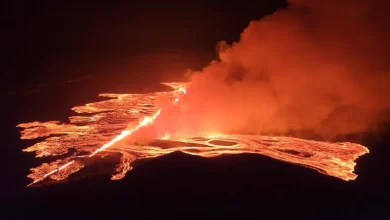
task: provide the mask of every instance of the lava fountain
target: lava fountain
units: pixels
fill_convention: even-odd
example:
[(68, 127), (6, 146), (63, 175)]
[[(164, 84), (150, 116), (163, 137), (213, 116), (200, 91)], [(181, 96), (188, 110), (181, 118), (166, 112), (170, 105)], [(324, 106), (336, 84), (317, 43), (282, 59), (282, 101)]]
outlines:
[[(353, 173), (357, 158), (369, 152), (367, 148), (361, 145), (347, 142), (343, 143), (333, 143), (299, 139), (291, 137), (250, 135), (216, 134), (209, 134), (183, 137), (173, 136), (164, 132), (158, 135), (157, 141), (162, 141), (181, 143), (180, 145), (172, 144), (163, 147), (159, 145), (128, 143), (123, 140), (139, 130), (152, 124), (164, 110), (156, 106), (156, 97), (161, 96), (170, 100), (173, 106), (180, 103), (180, 98), (186, 94), (185, 83), (163, 83), (166, 85), (172, 87), (173, 91), (142, 94), (113, 94), (107, 93), (98, 95), (110, 99), (71, 108), (78, 113), (83, 113), (88, 116), (69, 116), (69, 123), (63, 123), (56, 121), (23, 123), (16, 126), (23, 129), (21, 133), (21, 139), (33, 139), (46, 137), (46, 139), (23, 150), (27, 152), (35, 152), (37, 158), (57, 156), (62, 158), (49, 163), (44, 163), (37, 167), (31, 169), (31, 173), (27, 176), (33, 180), (30, 185), (44, 180), (48, 178), (54, 180), (62, 180), (75, 173), (84, 167), (84, 161), (101, 156), (105, 153), (121, 153), (121, 161), (112, 177), (113, 180), (118, 180), (124, 177), (126, 173), (132, 169), (131, 165), (135, 160), (156, 157), (179, 151), (189, 154), (205, 157), (215, 157), (224, 154), (233, 154), (250, 153), (263, 155), (283, 161), (314, 169), (321, 173), (342, 179), (346, 181), (355, 179), (357, 175)], [(129, 123), (139, 121), (137, 126), (129, 127)]]

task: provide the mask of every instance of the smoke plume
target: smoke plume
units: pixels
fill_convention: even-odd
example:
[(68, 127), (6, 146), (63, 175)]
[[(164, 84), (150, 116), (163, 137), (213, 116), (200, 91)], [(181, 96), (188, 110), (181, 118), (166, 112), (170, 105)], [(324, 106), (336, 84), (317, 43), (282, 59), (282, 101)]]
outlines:
[(389, 60), (390, 50), (389, 18), (384, 10), (383, 1), (347, 0), (290, 0), (288, 7), (257, 21), (252, 21), (241, 34), (239, 41), (229, 45), (225, 42), (218, 43), (219, 60), (212, 61), (210, 65), (193, 75), (187, 92), (178, 105), (163, 113), (155, 125), (163, 130), (174, 132), (209, 132), (262, 133), (284, 134), (293, 131), (310, 131), (327, 138), (372, 129), (381, 121), (390, 105), (387, 97), (390, 92)]

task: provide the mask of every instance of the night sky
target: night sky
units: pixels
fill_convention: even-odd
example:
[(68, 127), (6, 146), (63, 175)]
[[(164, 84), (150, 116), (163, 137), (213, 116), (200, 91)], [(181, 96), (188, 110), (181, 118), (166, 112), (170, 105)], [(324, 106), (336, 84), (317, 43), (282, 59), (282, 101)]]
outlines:
[[(14, 218), (19, 211), (22, 218), (27, 218), (35, 210), (33, 217), (43, 217), (38, 210), (45, 206), (50, 206), (52, 212), (69, 210), (82, 205), (88, 210), (105, 209), (101, 204), (111, 204), (106, 213), (115, 212), (120, 206), (122, 211), (116, 215), (132, 219), (134, 210), (157, 217), (170, 210), (175, 214), (183, 212), (190, 215), (194, 213), (217, 214), (230, 213), (240, 215), (256, 215), (267, 219), (261, 210), (272, 215), (274, 209), (280, 215), (288, 215), (296, 211), (296, 217), (303, 216), (314, 219), (319, 216), (373, 217), (373, 219), (383, 219), (382, 211), (389, 199), (388, 186), (388, 161), (384, 155), (388, 155), (389, 136), (384, 136), (380, 139), (373, 139), (369, 134), (364, 142), (371, 145), (371, 153), (359, 161), (357, 169), (360, 180), (349, 185), (301, 167), (292, 166), (260, 156), (245, 155), (221, 158), (213, 162), (176, 153), (147, 164), (119, 183), (98, 177), (42, 190), (31, 190), (24, 187), (29, 181), (26, 177), (29, 168), (38, 164), (31, 155), (20, 151), (36, 141), (19, 141), (19, 130), (14, 127), (19, 123), (28, 121), (65, 120), (71, 114), (70, 107), (95, 101), (99, 92), (148, 92), (159, 87), (158, 82), (183, 80), (186, 68), (200, 70), (212, 60), (217, 58), (216, 45), (221, 39), (231, 43), (239, 40), (242, 30), (253, 20), (257, 20), (288, 5), (285, 1), (273, 0), (248, 2), (232, 2), (224, 1), (161, 3), (98, 3), (94, 1), (79, 3), (55, 3), (51, 1), (5, 1), (1, 3), (1, 72), (3, 103), (6, 107), (2, 107), (2, 131), (5, 141), (2, 147), (6, 153), (3, 166), (1, 187), (6, 196), (0, 196), (10, 205), (5, 208)], [(63, 205), (72, 201), (74, 206)], [(103, 192), (97, 196), (94, 191)], [(80, 201), (74, 201), (80, 194)]]
[[(237, 41), (243, 29), (248, 25), (250, 20), (257, 20), (281, 7), (287, 4), (282, 1), (259, 1), (255, 4), (231, 2), (181, 3), (122, 3), (118, 4), (90, 3), (35, 3), (22, 1), (18, 3), (11, 3), (5, 4), (4, 11), (6, 29), (3, 33), (6, 38), (6, 77), (10, 76), (20, 84), (18, 77), (23, 77), (27, 80), (40, 81), (45, 81), (76, 78), (85, 75), (98, 75), (107, 78), (117, 78), (128, 81), (143, 79), (160, 81), (165, 79), (180, 78), (180, 74), (187, 68), (200, 69), (216, 58), (215, 46), (221, 39), (230, 42)], [(12, 89), (12, 84), (6, 89)]]

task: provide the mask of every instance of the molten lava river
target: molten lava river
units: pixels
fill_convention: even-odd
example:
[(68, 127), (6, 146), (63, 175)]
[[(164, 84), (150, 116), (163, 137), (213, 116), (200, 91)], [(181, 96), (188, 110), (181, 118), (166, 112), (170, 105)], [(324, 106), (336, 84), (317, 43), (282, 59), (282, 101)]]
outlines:
[[(22, 123), (17, 126), (23, 129), (21, 133), (21, 139), (33, 139), (45, 137), (46, 139), (23, 150), (27, 152), (35, 152), (37, 157), (50, 157), (61, 158), (31, 169), (31, 173), (27, 176), (34, 181), (29, 185), (48, 179), (55, 180), (62, 180), (83, 168), (86, 160), (96, 160), (110, 153), (121, 153), (120, 163), (111, 179), (116, 180), (123, 178), (127, 172), (132, 169), (132, 162), (139, 159), (158, 157), (172, 152), (179, 151), (189, 154), (205, 157), (214, 157), (224, 154), (235, 154), (248, 153), (265, 155), (272, 158), (314, 169), (321, 173), (342, 179), (346, 181), (355, 179), (357, 175), (353, 173), (357, 158), (370, 151), (362, 145), (347, 142), (341, 143), (334, 143), (306, 140), (290, 137), (250, 135), (212, 134), (200, 136), (173, 138), (166, 134), (158, 139), (159, 143), (167, 142), (171, 144), (132, 144), (124, 143), (120, 141), (142, 127), (152, 124), (162, 111), (155, 106), (156, 96), (162, 96), (171, 99), (173, 104), (180, 101), (180, 97), (186, 94), (185, 84), (179, 83), (164, 83), (171, 87), (174, 91), (143, 94), (100, 94), (99, 96), (110, 99), (72, 108), (76, 112), (85, 116), (71, 116), (68, 124), (57, 121)], [(129, 129), (129, 123), (140, 121), (138, 125)]]

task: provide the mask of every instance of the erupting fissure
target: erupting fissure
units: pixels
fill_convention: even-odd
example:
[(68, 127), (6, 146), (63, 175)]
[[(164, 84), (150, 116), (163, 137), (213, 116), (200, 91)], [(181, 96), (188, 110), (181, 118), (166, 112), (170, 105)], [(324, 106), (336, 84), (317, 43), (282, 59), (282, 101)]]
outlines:
[[(96, 151), (89, 155), (89, 157), (91, 157), (95, 155), (97, 153), (104, 150), (109, 147), (126, 137), (130, 135), (142, 127), (152, 123), (160, 113), (161, 111), (161, 109), (160, 109), (151, 117), (145, 117), (141, 123), (133, 129), (127, 130), (122, 131), (122, 133), (113, 139), (109, 142), (105, 144), (100, 148), (96, 150)], [(175, 100), (177, 100), (176, 98)]]
[[(353, 180), (358, 176), (353, 173), (356, 158), (369, 152), (364, 146), (352, 143), (333, 143), (305, 140), (289, 137), (277, 137), (253, 135), (231, 135), (219, 134), (196, 137), (172, 137), (167, 133), (160, 137), (160, 141), (165, 141), (169, 146), (161, 147), (155, 144), (149, 144), (145, 145), (121, 143), (125, 138), (130, 136), (141, 128), (152, 124), (163, 110), (155, 105), (156, 97), (161, 96), (171, 99), (174, 104), (178, 103), (181, 96), (187, 94), (184, 83), (164, 83), (175, 90), (168, 92), (161, 92), (145, 94), (100, 94), (111, 99), (72, 108), (78, 113), (89, 113), (89, 116), (71, 116), (69, 124), (61, 124), (57, 121), (24, 123), (17, 126), (24, 129), (21, 133), (21, 139), (34, 139), (40, 137), (48, 137), (43, 141), (35, 144), (25, 149), (24, 152), (35, 152), (37, 157), (64, 156), (64, 158), (32, 168), (28, 177), (34, 180), (30, 185), (49, 178), (53, 180), (62, 180), (84, 167), (83, 160), (90, 158), (101, 152), (118, 152), (122, 154), (121, 161), (112, 179), (122, 179), (131, 168), (131, 163), (138, 159), (158, 157), (176, 151), (181, 151), (188, 154), (206, 157), (213, 157), (225, 154), (231, 154), (252, 153), (265, 155), (280, 160), (300, 165), (314, 169), (324, 174), (336, 177), (345, 180)], [(135, 127), (128, 130), (128, 124), (140, 119), (144, 119)], [(73, 148), (75, 153), (65, 157)]]

